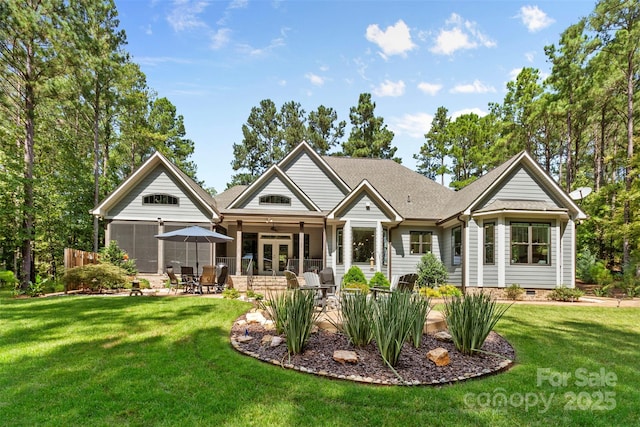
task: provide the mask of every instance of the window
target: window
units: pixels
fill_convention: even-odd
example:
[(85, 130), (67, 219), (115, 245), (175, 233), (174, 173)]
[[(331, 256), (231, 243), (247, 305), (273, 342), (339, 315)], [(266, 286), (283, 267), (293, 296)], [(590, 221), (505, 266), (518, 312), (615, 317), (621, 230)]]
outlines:
[(410, 254), (424, 254), (432, 252), (432, 232), (424, 231), (410, 231)]
[(495, 223), (484, 223), (484, 264), (495, 264)]
[(290, 197), (285, 196), (281, 195), (267, 195), (263, 196), (260, 196), (259, 200), (259, 204), (264, 205), (272, 204), (283, 205), (291, 205), (291, 201)]
[(511, 224), (511, 260), (512, 264), (527, 264), (550, 265), (550, 224), (538, 223), (517, 223), (515, 222)]
[(452, 265), (461, 265), (462, 247), (462, 227), (457, 227), (452, 230)]
[[(307, 259), (310, 258), (310, 238), (309, 234), (304, 233), (304, 254), (303, 259)], [(299, 234), (293, 234), (293, 258), (300, 258), (299, 253)]]
[(375, 242), (375, 229), (371, 228), (353, 228), (352, 232), (353, 234), (353, 263), (369, 263), (370, 259), (374, 254)]
[(177, 197), (165, 194), (153, 194), (144, 196), (143, 197), (143, 204), (151, 204), (172, 205), (179, 205)]
[(336, 251), (337, 261), (336, 259), (337, 264), (343, 264), (343, 228), (341, 227), (336, 230)]

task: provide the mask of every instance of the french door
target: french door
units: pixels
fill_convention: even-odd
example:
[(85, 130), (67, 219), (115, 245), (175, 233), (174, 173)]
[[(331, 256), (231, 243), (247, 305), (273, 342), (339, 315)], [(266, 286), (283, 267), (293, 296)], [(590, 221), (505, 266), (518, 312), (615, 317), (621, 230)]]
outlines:
[(292, 257), (292, 236), (287, 234), (265, 234), (259, 235), (259, 250), (258, 254), (259, 258), (259, 274), (266, 275), (272, 274), (276, 275), (281, 274), (286, 269), (288, 260)]

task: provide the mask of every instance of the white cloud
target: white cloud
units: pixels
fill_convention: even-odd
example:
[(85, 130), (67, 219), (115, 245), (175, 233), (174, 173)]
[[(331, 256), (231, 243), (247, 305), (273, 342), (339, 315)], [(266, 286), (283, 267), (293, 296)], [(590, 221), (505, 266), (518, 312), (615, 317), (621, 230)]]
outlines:
[(228, 7), (228, 9), (237, 9), (246, 8), (248, 5), (248, 0), (232, 0)]
[(262, 56), (266, 55), (277, 48), (285, 45), (284, 38), (276, 38), (271, 40), (270, 44), (264, 47), (260, 48), (255, 48), (247, 44), (239, 45), (238, 48), (240, 52), (247, 54), (251, 56)]
[(435, 84), (426, 82), (422, 82), (418, 84), (418, 89), (424, 93), (428, 95), (435, 96), (442, 89), (442, 85), (440, 84)]
[(479, 116), (479, 117), (483, 117), (487, 115), (489, 113), (477, 107), (475, 108), (468, 108), (459, 110), (452, 113), (451, 116), (452, 120), (454, 120), (459, 117), (463, 115), (473, 113)]
[(509, 79), (511, 82), (511, 80), (515, 81), (522, 70), (524, 68), (514, 68), (516, 69), (512, 69), (509, 73)]
[(388, 56), (397, 55), (406, 56), (406, 53), (416, 47), (411, 38), (410, 30), (403, 20), (399, 20), (394, 26), (390, 26), (384, 31), (376, 24), (372, 24), (367, 27), (366, 34), (366, 39), (371, 42), (375, 43), (382, 51), (381, 56), (386, 59)]
[(526, 60), (531, 63), (534, 61), (535, 57), (535, 52), (526, 52), (524, 55)]
[(151, 24), (147, 25), (144, 29), (145, 34), (148, 35), (152, 35), (153, 33), (151, 25), (149, 25)]
[(397, 82), (393, 82), (389, 80), (385, 80), (385, 81), (375, 88), (373, 89), (373, 93), (377, 96), (383, 97), (388, 96), (395, 97), (402, 96), (405, 91), (405, 83), (401, 80)]
[(172, 3), (174, 7), (167, 17), (167, 20), (173, 29), (176, 32), (201, 28), (207, 28), (207, 24), (198, 17), (205, 9), (208, 3), (202, 1), (176, 0)]
[(495, 47), (496, 43), (478, 29), (477, 23), (463, 19), (460, 15), (453, 13), (445, 23), (445, 28), (441, 29), (437, 35), (435, 45), (430, 48), (431, 52), (437, 54), (450, 55), (458, 50), (465, 49), (474, 49), (481, 46), (486, 47)]
[(463, 93), (467, 94), (476, 93), (481, 93), (496, 92), (495, 88), (491, 86), (488, 86), (478, 80), (474, 80), (474, 82), (470, 84), (457, 85), (449, 91), (452, 93)]
[(192, 64), (193, 61), (186, 59), (174, 57), (165, 56), (163, 57), (135, 57), (135, 62), (141, 65), (154, 66), (167, 63), (180, 64)]
[(325, 79), (322, 77), (312, 73), (306, 73), (305, 76), (311, 83), (312, 84), (316, 86), (321, 86), (325, 83)]
[(424, 134), (428, 132), (432, 122), (433, 116), (426, 113), (417, 113), (415, 114), (406, 114), (399, 118), (392, 118), (390, 121), (390, 128), (399, 136), (403, 134), (413, 138), (424, 138)]
[(555, 22), (555, 20), (551, 18), (543, 11), (536, 6), (523, 6), (520, 10), (519, 18), (521, 18), (522, 22), (527, 28), (529, 32), (536, 32), (541, 30), (549, 26)]
[(220, 49), (225, 46), (229, 43), (230, 39), (231, 30), (227, 28), (222, 28), (217, 31), (211, 36), (211, 42), (212, 40), (211, 47), (212, 49), (216, 50)]

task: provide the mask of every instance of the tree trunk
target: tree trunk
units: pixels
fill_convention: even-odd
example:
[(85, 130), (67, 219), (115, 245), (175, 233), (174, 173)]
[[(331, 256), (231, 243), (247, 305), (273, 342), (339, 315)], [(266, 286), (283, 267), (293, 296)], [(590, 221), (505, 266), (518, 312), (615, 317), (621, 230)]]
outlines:
[[(100, 167), (100, 157), (99, 159), (100, 151), (99, 137), (100, 99), (100, 86), (97, 78), (96, 77), (95, 88), (95, 99), (93, 125), (93, 135), (94, 139), (93, 143), (94, 153), (94, 202), (94, 207), (98, 205), (99, 201), (99, 189)], [(94, 215), (93, 218), (93, 251), (98, 253), (99, 243), (99, 218)]]
[(25, 68), (27, 76), (25, 87), (25, 116), (24, 163), (24, 182), (23, 186), (24, 196), (24, 201), (22, 213), (22, 223), (23, 235), (21, 251), (22, 255), (22, 267), (21, 286), (25, 291), (28, 287), (30, 281), (35, 281), (32, 268), (33, 264), (33, 260), (32, 243), (34, 235), (34, 204), (33, 181), (34, 151), (35, 92), (35, 90), (31, 82), (32, 67), (31, 66), (32, 55), (31, 46), (27, 46), (27, 51)]
[(623, 265), (625, 268), (629, 267), (630, 259), (630, 251), (629, 226), (631, 222), (631, 208), (629, 198), (632, 187), (633, 166), (632, 165), (634, 151), (633, 142), (633, 92), (634, 86), (633, 51), (628, 54), (627, 69), (627, 156), (625, 168), (625, 187), (627, 194), (624, 204), (624, 223), (625, 227), (623, 245)]

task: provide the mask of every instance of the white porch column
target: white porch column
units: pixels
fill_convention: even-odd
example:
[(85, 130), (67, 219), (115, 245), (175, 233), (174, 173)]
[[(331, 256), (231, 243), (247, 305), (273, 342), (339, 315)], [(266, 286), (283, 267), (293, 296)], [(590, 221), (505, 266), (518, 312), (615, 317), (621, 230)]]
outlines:
[(299, 225), (299, 233), (298, 252), (299, 256), (298, 265), (298, 273), (299, 275), (303, 273), (304, 271), (304, 222), (300, 222)]
[[(164, 256), (164, 240), (160, 239), (156, 239), (158, 240), (157, 256), (157, 274), (164, 274), (164, 263), (165, 265)], [(158, 218), (158, 227), (157, 234), (163, 234), (165, 229), (163, 220), (160, 218)]]
[(498, 230), (497, 247), (498, 251), (497, 256), (498, 280), (498, 287), (505, 287), (505, 278), (506, 256), (506, 227), (504, 217), (500, 216), (497, 223)]
[(378, 221), (376, 225), (375, 238), (375, 268), (374, 266), (376, 272), (380, 272), (381, 270), (383, 255), (383, 229), (381, 221)]
[[(562, 263), (562, 254), (561, 235), (561, 231), (560, 229), (561, 225), (560, 220), (556, 219), (555, 224), (555, 237), (556, 269), (556, 287), (563, 285), (562, 280), (562, 273), (561, 269)], [(554, 248), (553, 240), (550, 243), (550, 248), (552, 255)], [(551, 263), (551, 256), (549, 256), (549, 260)]]
[(242, 221), (238, 220), (237, 222), (236, 241), (235, 239), (236, 247), (236, 274), (242, 275)]
[(352, 262), (353, 243), (352, 240), (352, 231), (351, 224), (350, 220), (347, 220), (344, 226), (343, 231), (343, 250), (344, 264), (345, 274), (351, 266)]
[(483, 287), (484, 281), (484, 274), (483, 270), (484, 266), (484, 221), (477, 221), (477, 285), (479, 287)]

